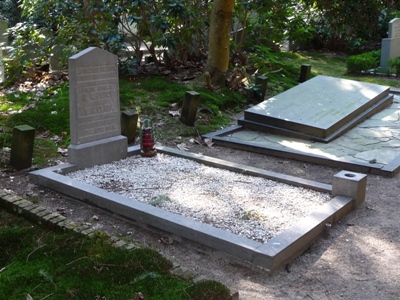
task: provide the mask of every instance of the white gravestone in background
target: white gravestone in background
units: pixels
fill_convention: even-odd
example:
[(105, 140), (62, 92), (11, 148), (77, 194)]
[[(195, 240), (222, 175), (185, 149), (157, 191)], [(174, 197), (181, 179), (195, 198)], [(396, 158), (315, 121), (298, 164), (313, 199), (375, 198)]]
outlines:
[(127, 138), (121, 135), (119, 91), (118, 68), (118, 63), (117, 56), (99, 48), (91, 47), (69, 58), (70, 107), (70, 126), (71, 144), (68, 149), (68, 155), (70, 163), (76, 164), (80, 167), (86, 167), (106, 163), (127, 157)]
[[(6, 21), (0, 20), (0, 39), (1, 47), (4, 47), (8, 45), (8, 33), (7, 35), (8, 24)], [(4, 82), (5, 80), (5, 69), (3, 64), (0, 64), (0, 83)], [(3, 59), (3, 50), (0, 49), (0, 59)]]
[(387, 67), (389, 59), (392, 59), (400, 57), (400, 18), (396, 18), (389, 22), (389, 29), (388, 38), (382, 39), (381, 50), (381, 67)]

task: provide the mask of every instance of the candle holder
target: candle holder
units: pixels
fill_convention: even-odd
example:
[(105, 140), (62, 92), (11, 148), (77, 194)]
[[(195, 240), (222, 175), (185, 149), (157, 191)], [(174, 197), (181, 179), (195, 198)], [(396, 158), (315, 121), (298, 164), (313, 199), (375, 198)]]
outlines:
[(140, 144), (141, 150), (140, 154), (145, 157), (152, 157), (156, 155), (157, 153), (156, 149), (154, 147), (153, 126), (152, 121), (148, 119), (146, 119), (141, 122), (140, 131)]

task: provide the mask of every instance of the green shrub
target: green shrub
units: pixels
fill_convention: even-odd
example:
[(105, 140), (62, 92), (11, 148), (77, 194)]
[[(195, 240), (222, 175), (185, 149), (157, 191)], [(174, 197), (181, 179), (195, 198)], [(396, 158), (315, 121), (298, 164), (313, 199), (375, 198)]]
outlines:
[(400, 74), (400, 58), (397, 58), (393, 59), (389, 59), (388, 63), (388, 67), (389, 67), (391, 72), (394, 72), (398, 77)]
[(350, 74), (360, 74), (368, 70), (376, 68), (379, 66), (380, 56), (380, 50), (376, 50), (378, 51), (372, 51), (348, 57), (346, 61), (347, 71)]

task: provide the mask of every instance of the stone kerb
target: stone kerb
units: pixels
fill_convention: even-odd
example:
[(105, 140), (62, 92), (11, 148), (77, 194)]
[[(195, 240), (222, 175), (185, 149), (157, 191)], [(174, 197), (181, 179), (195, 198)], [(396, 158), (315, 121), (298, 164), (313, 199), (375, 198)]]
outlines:
[(389, 22), (389, 29), (388, 38), (382, 39), (381, 50), (381, 67), (388, 67), (388, 60), (400, 57), (400, 18), (395, 18)]
[(98, 164), (102, 164), (127, 157), (127, 138), (121, 135), (120, 111), (119, 96), (118, 63), (117, 56), (106, 51), (95, 47), (90, 47), (69, 58), (70, 105), (70, 124), (71, 144), (68, 149), (69, 151), (69, 162), (73, 164), (77, 164), (81, 167), (86, 167)]

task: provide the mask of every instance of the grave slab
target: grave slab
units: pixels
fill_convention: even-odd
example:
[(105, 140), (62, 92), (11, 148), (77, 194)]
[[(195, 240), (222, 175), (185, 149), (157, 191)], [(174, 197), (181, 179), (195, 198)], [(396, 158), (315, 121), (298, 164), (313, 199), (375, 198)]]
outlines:
[(389, 95), (390, 87), (320, 75), (263, 102), (245, 111), (244, 116), (238, 123), (246, 128), (275, 133), (279, 133), (324, 142), (328, 142), (334, 139), (377, 112), (389, 105), (393, 102), (393, 96)]

